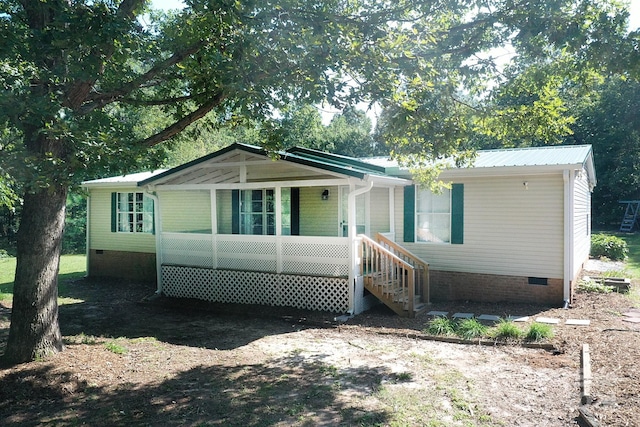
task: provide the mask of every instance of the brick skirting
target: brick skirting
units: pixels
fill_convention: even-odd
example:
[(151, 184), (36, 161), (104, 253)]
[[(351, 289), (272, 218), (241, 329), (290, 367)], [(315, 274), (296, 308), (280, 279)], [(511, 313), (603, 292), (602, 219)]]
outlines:
[(152, 253), (129, 252), (105, 250), (96, 250), (92, 249), (89, 253), (89, 258), (88, 277), (107, 277), (120, 278), (135, 281), (152, 282), (156, 282), (156, 255)]
[(471, 273), (430, 270), (430, 292), (432, 301), (449, 301), (464, 300), (480, 302), (507, 302), (530, 303), (557, 305), (563, 305), (563, 278), (547, 278), (547, 285), (535, 284), (529, 284), (529, 278), (527, 277)]

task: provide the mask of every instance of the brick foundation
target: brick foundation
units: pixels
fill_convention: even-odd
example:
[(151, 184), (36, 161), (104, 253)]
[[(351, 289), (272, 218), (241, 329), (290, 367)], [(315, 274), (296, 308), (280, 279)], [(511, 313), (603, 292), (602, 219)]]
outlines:
[(91, 249), (89, 255), (89, 266), (88, 277), (107, 277), (120, 278), (134, 281), (151, 282), (156, 282), (156, 255), (152, 253), (124, 252), (120, 251), (100, 250)]
[(432, 301), (449, 301), (464, 300), (480, 302), (507, 302), (530, 303), (556, 305), (560, 306), (563, 302), (563, 279), (553, 278), (547, 278), (547, 285), (536, 285), (528, 283), (528, 277), (496, 275), (458, 272), (430, 270), (430, 292)]

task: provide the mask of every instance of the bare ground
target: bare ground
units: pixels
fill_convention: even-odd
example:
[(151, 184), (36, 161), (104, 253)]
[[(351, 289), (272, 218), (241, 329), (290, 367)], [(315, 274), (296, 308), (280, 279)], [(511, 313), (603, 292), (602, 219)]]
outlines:
[[(640, 349), (640, 330), (636, 324), (624, 322), (622, 314), (634, 304), (622, 294), (579, 294), (571, 309), (508, 304), (433, 304), (433, 310), (540, 316), (591, 320), (591, 326), (556, 326), (552, 351), (526, 348), (519, 345), (480, 346), (430, 341), (422, 332), (429, 318), (401, 319), (383, 308), (358, 316), (341, 325), (335, 322), (331, 315), (287, 309), (208, 305), (186, 301), (139, 302), (153, 291), (153, 286), (80, 280), (66, 285), (65, 296), (76, 302), (60, 306), (61, 325), (66, 344), (65, 352), (38, 361), (0, 370), (0, 425), (223, 425), (262, 426), (316, 425), (499, 426), (557, 426), (578, 425), (577, 410), (580, 405), (580, 349), (585, 342), (591, 346), (594, 403), (589, 407), (605, 426), (640, 426), (639, 372), (636, 365)], [(0, 354), (4, 347), (9, 324), (10, 304), (0, 305)]]

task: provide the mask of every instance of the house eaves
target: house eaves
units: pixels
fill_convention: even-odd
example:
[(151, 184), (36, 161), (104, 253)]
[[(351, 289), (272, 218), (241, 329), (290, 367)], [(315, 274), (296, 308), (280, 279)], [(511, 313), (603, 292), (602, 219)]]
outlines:
[[(369, 165), (362, 161), (342, 156), (328, 154), (309, 149), (295, 148), (290, 150), (276, 152), (277, 161), (283, 161), (308, 167), (327, 172), (364, 180), (372, 180), (379, 183), (388, 183), (392, 182), (402, 184), (409, 181), (401, 178), (385, 175), (384, 168)], [(176, 167), (161, 173), (140, 181), (138, 186), (159, 185), (168, 180), (180, 175), (190, 173), (202, 167), (209, 162), (234, 151), (240, 151), (269, 158), (269, 152), (259, 147), (239, 143), (235, 143), (216, 152)]]
[(135, 173), (120, 176), (84, 181), (81, 185), (86, 188), (97, 188), (101, 187), (106, 188), (129, 187), (133, 187), (137, 186), (139, 182), (148, 179), (165, 172), (167, 169), (154, 170), (156, 171)]

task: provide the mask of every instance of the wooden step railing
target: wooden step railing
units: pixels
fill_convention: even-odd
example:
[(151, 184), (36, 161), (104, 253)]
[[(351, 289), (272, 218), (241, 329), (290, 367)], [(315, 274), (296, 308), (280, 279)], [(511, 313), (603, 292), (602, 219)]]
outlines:
[(400, 245), (383, 235), (377, 232), (376, 237), (377, 242), (385, 248), (390, 251), (403, 260), (413, 266), (416, 271), (416, 285), (419, 290), (419, 294), (423, 296), (423, 303), (430, 304), (429, 271), (429, 264), (425, 262), (419, 257)]
[[(395, 248), (387, 243), (380, 243), (364, 235), (359, 235), (360, 243), (361, 272), (367, 289), (379, 299), (398, 314), (402, 316), (414, 317), (419, 306), (423, 306), (421, 298), (425, 289), (428, 292), (428, 265), (406, 251), (394, 253)], [(415, 265), (403, 258), (416, 258), (411, 260)], [(427, 284), (425, 288), (424, 284), (425, 278)]]

